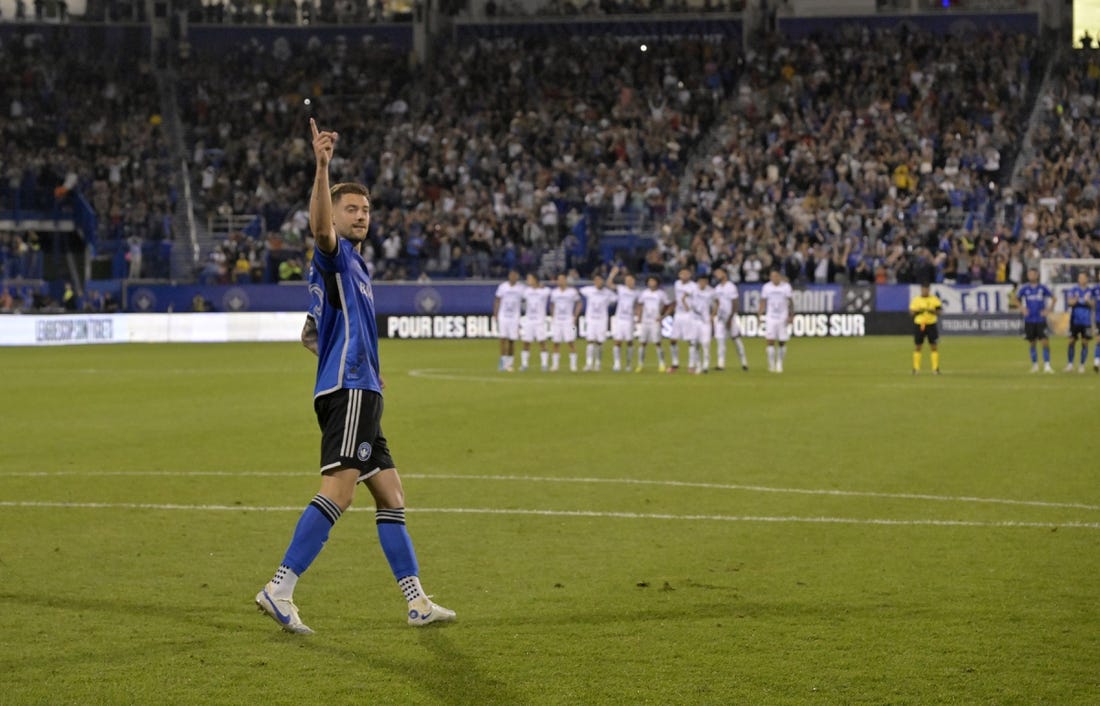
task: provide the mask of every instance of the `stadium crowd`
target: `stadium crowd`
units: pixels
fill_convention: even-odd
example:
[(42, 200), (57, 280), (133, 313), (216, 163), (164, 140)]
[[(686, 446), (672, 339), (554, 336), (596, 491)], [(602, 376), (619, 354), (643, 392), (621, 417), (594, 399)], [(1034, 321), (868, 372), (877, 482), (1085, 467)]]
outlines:
[[(545, 276), (575, 268), (583, 277), (616, 264), (669, 281), (684, 264), (699, 273), (723, 266), (735, 281), (756, 282), (775, 264), (794, 282), (1016, 282), (1039, 256), (1096, 254), (1096, 156), (1091, 144), (1098, 68), (1092, 53), (1075, 53), (1053, 95), (1043, 96), (1035, 159), (1014, 191), (1010, 174), (1045, 59), (1031, 37), (997, 34), (961, 37), (866, 31), (794, 41), (774, 39), (759, 49), (685, 39), (648, 44), (607, 39), (525, 39), (440, 46), (431, 71), (411, 66), (399, 52), (384, 46), (245, 44), (228, 56), (194, 56), (180, 67), (177, 91), (200, 223), (212, 216), (254, 214), (259, 217), (209, 252), (198, 277), (207, 283), (297, 279), (312, 247), (306, 226), (309, 147), (302, 128), (309, 116), (342, 134), (333, 176), (371, 185), (375, 212), (368, 252), (379, 280), (433, 277), (497, 277), (513, 266)], [(130, 252), (133, 244), (171, 237), (172, 191), (151, 68), (11, 41), (0, 50), (5, 95), (13, 95), (0, 120), (3, 206), (53, 203), (78, 187), (100, 215), (100, 238)], [(0, 238), (6, 275), (24, 267), (30, 249), (20, 235)], [(601, 249), (601, 239), (619, 231), (641, 235), (646, 249)], [(82, 80), (76, 66), (94, 66), (96, 80)]]
[(1054, 69), (1051, 74), (1059, 78), (1049, 93), (1040, 96), (1040, 121), (1032, 141), (1035, 152), (1020, 174), (1020, 186), (1025, 203), (1018, 228), (1019, 239), (1033, 255), (1069, 258), (1100, 257), (1100, 238), (1096, 235), (1100, 222), (1100, 139), (1100, 50), (1069, 52)]
[(380, 279), (416, 278), (421, 274), (487, 277), (508, 266), (557, 270), (586, 254), (571, 232), (583, 213), (596, 220), (629, 211), (661, 215), (678, 187), (684, 155), (715, 119), (720, 99), (733, 84), (734, 51), (688, 39), (647, 49), (609, 40), (564, 42), (486, 43), (445, 49), (439, 71), (411, 73), (388, 50), (317, 47), (292, 55), (245, 46), (234, 59), (250, 89), (240, 91), (241, 76), (222, 78), (218, 63), (198, 60), (186, 70), (183, 93), (197, 97), (183, 104), (184, 121), (195, 127), (194, 172), (205, 173), (199, 191), (208, 196), (207, 205), (222, 202), (226, 212), (254, 209), (269, 224), (283, 223), (282, 241), (302, 242), (305, 219), (294, 213), (308, 192), (308, 174), (299, 167), (309, 151), (300, 129), (308, 113), (340, 132), (344, 150), (333, 169), (338, 178), (363, 181), (371, 186), (376, 214), (371, 240)]
[[(140, 275), (144, 251), (159, 252), (158, 243), (172, 238), (170, 217), (176, 198), (154, 74), (148, 63), (69, 47), (57, 34), (54, 42), (45, 41), (42, 35), (32, 33), (0, 45), (0, 95), (4, 96), (0, 112), (0, 212), (38, 212), (53, 216), (71, 212), (77, 193), (95, 210), (99, 226), (95, 238), (126, 260), (125, 274)], [(0, 267), (5, 278), (43, 276), (38, 233), (0, 234)], [(167, 275), (166, 260), (151, 255), (145, 259), (150, 275)], [(160, 273), (153, 263), (165, 268)]]
[[(280, 57), (244, 48), (247, 83), (278, 97), (257, 115), (258, 102), (218, 83), (216, 65), (196, 61), (195, 74), (215, 102), (252, 103), (253, 110), (236, 110), (239, 130), (223, 132), (214, 149), (240, 152), (257, 139), (278, 145), (276, 164), (242, 168), (242, 158), (229, 159), (219, 179), (238, 204), (251, 196), (267, 223), (283, 222), (287, 243), (308, 240), (299, 228), (304, 218), (280, 219), (277, 214), (308, 190), (298, 166), (308, 148), (299, 134), (305, 97), (322, 123), (328, 118), (347, 139), (343, 176), (371, 184), (378, 212), (371, 244), (380, 279), (497, 276), (513, 265), (545, 275), (575, 266), (584, 274), (613, 264), (602, 259), (597, 240), (607, 225), (624, 223), (657, 234), (655, 247), (626, 264), (669, 280), (684, 263), (699, 271), (725, 265), (737, 281), (758, 281), (773, 263), (781, 265), (793, 282), (895, 282), (931, 278), (962, 282), (1003, 282), (1024, 264), (1024, 248), (1009, 237), (1020, 214), (1014, 195), (1001, 192), (1026, 123), (1029, 93), (1038, 83), (1036, 43), (1022, 36), (993, 35), (959, 38), (865, 32), (860, 36), (773, 43), (759, 52), (685, 41), (646, 46), (612, 40), (550, 43), (542, 39), (445, 48), (437, 72), (397, 72), (377, 83), (370, 78), (375, 61), (350, 60), (347, 46), (322, 59), (321, 49)], [(718, 138), (686, 168), (695, 145), (713, 127)], [(187, 117), (202, 132), (202, 117), (190, 113)]]

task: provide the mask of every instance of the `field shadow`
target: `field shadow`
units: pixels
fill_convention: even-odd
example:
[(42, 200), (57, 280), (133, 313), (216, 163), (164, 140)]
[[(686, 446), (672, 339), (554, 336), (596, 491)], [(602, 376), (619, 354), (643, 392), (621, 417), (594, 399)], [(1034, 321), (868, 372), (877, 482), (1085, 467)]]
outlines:
[(445, 632), (461, 627), (428, 626), (408, 629), (416, 631), (416, 639), (425, 651), (425, 655), (405, 659), (397, 658), (380, 649), (380, 643), (370, 643), (361, 651), (330, 643), (305, 639), (301, 644), (304, 649), (314, 650), (326, 657), (338, 656), (353, 664), (368, 662), (372, 668), (391, 672), (401, 681), (411, 682), (418, 689), (431, 695), (435, 702), (463, 706), (481, 706), (485, 704), (504, 704), (523, 706), (530, 701), (512, 686), (482, 669), (479, 662), (457, 646)]

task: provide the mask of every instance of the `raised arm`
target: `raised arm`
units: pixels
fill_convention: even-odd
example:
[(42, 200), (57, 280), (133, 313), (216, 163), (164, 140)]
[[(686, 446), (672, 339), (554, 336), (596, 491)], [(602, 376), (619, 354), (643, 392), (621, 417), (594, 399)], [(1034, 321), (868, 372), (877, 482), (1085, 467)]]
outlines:
[(328, 169), (338, 135), (334, 132), (323, 132), (318, 130), (315, 120), (311, 117), (310, 122), (313, 148), (316, 160), (316, 171), (310, 203), (310, 228), (318, 246), (323, 253), (331, 254), (337, 250), (337, 238), (333, 224), (333, 210)]

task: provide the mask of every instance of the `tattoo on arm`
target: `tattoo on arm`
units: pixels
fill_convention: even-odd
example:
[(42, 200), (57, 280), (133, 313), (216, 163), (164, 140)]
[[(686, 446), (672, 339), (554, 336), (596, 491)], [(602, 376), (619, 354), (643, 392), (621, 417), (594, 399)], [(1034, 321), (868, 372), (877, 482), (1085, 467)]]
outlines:
[(315, 355), (319, 355), (318, 342), (318, 333), (316, 321), (312, 316), (307, 316), (302, 332), (301, 337), (302, 344)]

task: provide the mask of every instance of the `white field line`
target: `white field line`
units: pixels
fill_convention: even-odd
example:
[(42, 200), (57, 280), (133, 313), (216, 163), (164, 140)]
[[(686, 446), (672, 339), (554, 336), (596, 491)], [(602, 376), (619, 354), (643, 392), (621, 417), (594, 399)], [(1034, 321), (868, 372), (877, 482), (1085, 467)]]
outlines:
[[(1082, 503), (965, 496), (950, 496), (916, 493), (895, 493), (830, 489), (790, 488), (740, 484), (729, 484), (702, 482), (621, 478), (554, 477), (508, 475), (479, 475), (402, 473), (403, 478), (429, 480), (466, 480), (526, 482), (637, 485), (689, 488), (819, 496), (851, 497), (1006, 505), (1100, 511), (1100, 505)], [(0, 473), (0, 477), (40, 477), (73, 476), (103, 477), (112, 476), (137, 477), (302, 477), (304, 472), (232, 471), (79, 471), (33, 471)]]
[[(705, 515), (685, 515), (646, 513), (557, 510), (478, 508), (413, 508), (410, 512), (419, 513), (505, 515), (661, 520), (763, 523), (847, 524), (854, 525), (962, 527), (991, 528), (1031, 528), (1048, 529), (1067, 528), (1100, 529), (1100, 523), (1073, 522), (980, 521), (956, 520), (855, 518), (832, 517)], [(0, 507), (25, 508), (82, 509), (103, 509), (216, 512), (301, 512), (301, 506), (185, 505), (177, 504), (77, 502), (23, 501), (0, 501)], [(372, 508), (353, 508), (348, 512), (374, 512)]]

